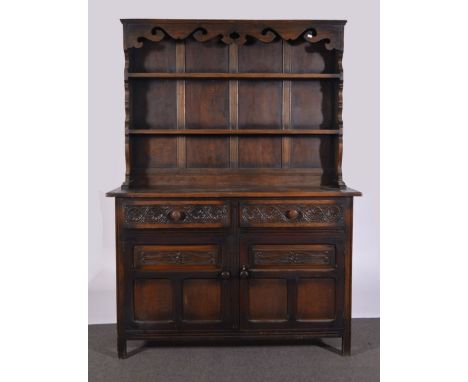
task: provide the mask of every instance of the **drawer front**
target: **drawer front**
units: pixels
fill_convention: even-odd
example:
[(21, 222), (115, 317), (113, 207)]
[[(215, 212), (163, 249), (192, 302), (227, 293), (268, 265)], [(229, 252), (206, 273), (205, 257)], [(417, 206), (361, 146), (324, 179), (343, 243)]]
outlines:
[(123, 219), (124, 227), (131, 228), (220, 228), (229, 226), (231, 213), (230, 207), (228, 203), (221, 201), (179, 201), (175, 202), (161, 201), (131, 201), (123, 204)]
[(249, 263), (256, 268), (298, 269), (303, 268), (309, 269), (311, 268), (334, 267), (336, 263), (336, 249), (335, 245), (323, 244), (317, 244), (297, 245), (292, 244), (288, 245), (254, 245), (249, 248)]
[(134, 260), (134, 268), (144, 270), (181, 270), (186, 269), (195, 270), (215, 270), (221, 268), (221, 247), (218, 245), (136, 245), (133, 252)]
[(243, 201), (240, 205), (240, 223), (241, 227), (344, 227), (344, 215), (345, 209), (342, 202), (333, 200), (299, 201), (276, 201)]

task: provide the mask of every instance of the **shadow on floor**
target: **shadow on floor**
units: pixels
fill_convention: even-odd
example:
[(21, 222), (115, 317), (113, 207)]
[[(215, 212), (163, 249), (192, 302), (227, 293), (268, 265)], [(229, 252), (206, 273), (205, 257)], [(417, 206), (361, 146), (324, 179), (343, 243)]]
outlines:
[(225, 382), (236, 381), (248, 382), (265, 381), (271, 382), (280, 381), (334, 381), (357, 381), (362, 382), (379, 380), (379, 319), (352, 319), (352, 356), (343, 358), (340, 354), (341, 339), (314, 340), (307, 343), (270, 344), (233, 344), (229, 346), (222, 344), (200, 344), (182, 345), (158, 344), (153, 342), (133, 341), (128, 342), (128, 359), (118, 360), (116, 350), (116, 325), (89, 325), (89, 381), (162, 381), (166, 382), (179, 381), (221, 381)]

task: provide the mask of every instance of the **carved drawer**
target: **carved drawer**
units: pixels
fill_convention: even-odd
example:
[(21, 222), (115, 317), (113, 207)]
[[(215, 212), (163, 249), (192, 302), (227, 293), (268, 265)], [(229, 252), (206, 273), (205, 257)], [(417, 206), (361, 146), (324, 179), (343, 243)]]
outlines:
[(130, 201), (123, 204), (123, 225), (127, 228), (220, 228), (230, 226), (231, 214), (229, 203), (221, 201)]
[(135, 245), (133, 252), (133, 263), (134, 269), (141, 270), (176, 270), (188, 268), (202, 270), (216, 270), (221, 268), (221, 247), (218, 245)]
[(334, 268), (336, 265), (336, 249), (335, 245), (327, 244), (312, 244), (294, 245), (296, 244), (280, 245), (276, 244), (274, 245), (253, 245), (248, 248), (249, 262), (250, 266), (259, 269), (266, 268), (264, 269), (275, 268), (279, 269), (288, 268), (296, 268), (300, 269), (305, 268)]
[(289, 201), (265, 200), (267, 201), (241, 201), (239, 210), (241, 227), (344, 227), (344, 216), (345, 208), (341, 202), (333, 200), (312, 200), (300, 201), (297, 200)]

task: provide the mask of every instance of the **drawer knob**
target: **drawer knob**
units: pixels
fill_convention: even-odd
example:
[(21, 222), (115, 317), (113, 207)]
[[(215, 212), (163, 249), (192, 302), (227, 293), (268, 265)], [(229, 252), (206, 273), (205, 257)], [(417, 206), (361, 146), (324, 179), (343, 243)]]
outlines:
[(218, 275), (222, 278), (221, 279), (225, 280), (229, 280), (231, 277), (231, 273), (228, 271), (223, 271)]
[(247, 269), (247, 266), (246, 265), (242, 265), (242, 267), (239, 275), (241, 279), (245, 279), (249, 277), (249, 273)]
[(173, 221), (178, 221), (182, 219), (183, 217), (183, 213), (177, 210), (174, 210), (169, 213), (169, 218)]
[(298, 217), (299, 213), (297, 210), (293, 209), (292, 210), (288, 210), (286, 213), (286, 215), (289, 219), (293, 220), (291, 219), (296, 219)]

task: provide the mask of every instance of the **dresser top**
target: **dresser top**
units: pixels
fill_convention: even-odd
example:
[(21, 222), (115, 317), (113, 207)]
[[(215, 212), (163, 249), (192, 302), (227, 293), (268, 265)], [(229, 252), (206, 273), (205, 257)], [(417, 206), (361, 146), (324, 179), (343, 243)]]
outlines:
[(277, 187), (273, 188), (259, 187), (231, 187), (227, 188), (187, 188), (161, 187), (134, 189), (126, 190), (128, 189), (118, 188), (107, 193), (106, 196), (113, 197), (133, 198), (172, 197), (193, 197), (197, 198), (228, 197), (301, 197), (340, 197), (361, 196), (362, 193), (351, 188), (339, 189), (320, 187), (293, 187)]
[(347, 20), (312, 20), (308, 19), (292, 20), (238, 20), (206, 19), (121, 19), (122, 24), (158, 24), (162, 23), (181, 24), (193, 23), (216, 24), (242, 24), (255, 23), (284, 25), (298, 23), (328, 24), (341, 25), (345, 25), (347, 22)]

